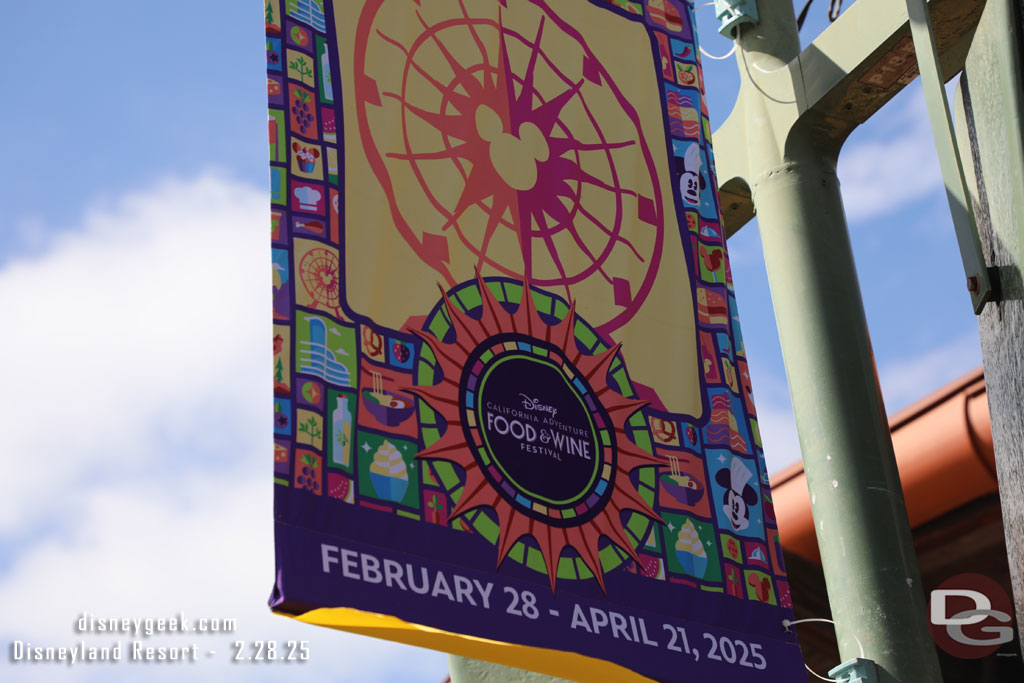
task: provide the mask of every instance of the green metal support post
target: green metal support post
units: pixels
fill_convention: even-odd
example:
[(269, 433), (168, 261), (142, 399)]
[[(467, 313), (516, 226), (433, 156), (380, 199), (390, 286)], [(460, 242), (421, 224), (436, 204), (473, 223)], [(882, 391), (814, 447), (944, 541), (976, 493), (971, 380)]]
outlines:
[(520, 669), (448, 654), (451, 683), (573, 683), (567, 680)]
[(820, 128), (798, 114), (801, 82), (792, 72), (800, 51), (793, 6), (789, 0), (759, 0), (760, 23), (740, 31), (737, 54), (742, 82), (739, 102), (745, 122), (746, 175), (759, 222), (767, 271), (799, 436), (826, 584), (843, 660), (860, 655), (855, 635), (863, 645), (865, 657), (877, 663), (881, 681), (907, 683), (942, 681), (938, 661), (925, 619), (926, 605), (879, 386), (836, 173), (838, 148), (817, 137)]

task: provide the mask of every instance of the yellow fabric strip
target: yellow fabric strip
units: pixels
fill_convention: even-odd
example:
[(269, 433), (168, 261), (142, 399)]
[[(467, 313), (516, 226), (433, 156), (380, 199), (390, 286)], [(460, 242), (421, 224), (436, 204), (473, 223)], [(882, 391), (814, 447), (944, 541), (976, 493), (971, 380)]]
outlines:
[(307, 623), (441, 651), (475, 659), (488, 661), (572, 680), (598, 680), (613, 683), (653, 683), (653, 680), (613, 663), (575, 653), (507, 643), (450, 632), (404, 621), (396, 617), (372, 613), (350, 608), (336, 607), (315, 609), (299, 615), (280, 614)]

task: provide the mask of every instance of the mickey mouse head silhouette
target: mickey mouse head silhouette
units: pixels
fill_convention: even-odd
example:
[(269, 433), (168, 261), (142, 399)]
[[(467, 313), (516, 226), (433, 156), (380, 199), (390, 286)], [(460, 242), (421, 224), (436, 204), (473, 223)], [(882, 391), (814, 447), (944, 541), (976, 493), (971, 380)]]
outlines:
[(523, 191), (533, 188), (537, 181), (538, 174), (537, 163), (549, 159), (550, 151), (547, 140), (537, 125), (531, 122), (525, 122), (519, 126), (518, 135), (504, 131), (504, 126), (499, 114), (489, 107), (482, 105), (475, 111), (475, 123), (477, 132), (482, 139), (489, 144), (489, 155), (493, 167), (505, 182), (513, 189)]
[(725, 489), (722, 508), (734, 530), (743, 530), (749, 528), (749, 507), (755, 505), (758, 500), (757, 492), (749, 483), (753, 475), (745, 463), (734, 456), (729, 468), (719, 470), (715, 475), (715, 481)]
[(679, 188), (681, 196), (685, 202), (691, 205), (699, 204), (700, 193), (706, 186), (707, 181), (701, 173), (702, 162), (698, 143), (692, 143), (685, 152), (683, 158), (675, 157), (676, 169), (680, 174), (679, 183)]

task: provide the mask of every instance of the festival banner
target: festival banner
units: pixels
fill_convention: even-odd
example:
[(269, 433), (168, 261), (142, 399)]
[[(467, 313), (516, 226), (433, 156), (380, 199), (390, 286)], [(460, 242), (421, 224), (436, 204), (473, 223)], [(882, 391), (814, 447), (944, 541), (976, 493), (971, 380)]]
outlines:
[(683, 0), (265, 0), (272, 222), (276, 581), (270, 602), (274, 612), (319, 624), (582, 680), (791, 681), (805, 676), (795, 635), (782, 626), (792, 613), (728, 262), (691, 4)]

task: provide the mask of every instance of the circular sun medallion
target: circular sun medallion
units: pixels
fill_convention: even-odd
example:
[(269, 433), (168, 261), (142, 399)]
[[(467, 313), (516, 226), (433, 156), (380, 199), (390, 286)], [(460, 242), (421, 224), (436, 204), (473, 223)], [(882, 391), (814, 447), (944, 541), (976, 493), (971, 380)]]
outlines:
[(615, 450), (610, 419), (590, 385), (558, 347), (523, 335), (503, 334), (490, 338), (471, 353), (462, 374), (461, 383), (463, 431), (488, 482), (519, 512), (553, 526), (566, 527), (588, 522), (601, 511), (611, 494), (611, 480), (615, 465)]
[(568, 546), (576, 551), (604, 589), (603, 571), (598, 542), (605, 536), (639, 563), (640, 559), (624, 531), (623, 512), (632, 510), (661, 521), (630, 481), (630, 472), (643, 466), (660, 466), (664, 463), (635, 445), (627, 436), (626, 422), (647, 402), (623, 396), (609, 385), (609, 370), (621, 350), (618, 345), (590, 356), (575, 341), (575, 303), (570, 304), (566, 316), (549, 326), (536, 311), (529, 284), (517, 285), (524, 293), (517, 309), (511, 313), (498, 302), (487, 285), (478, 277), (476, 287), (481, 305), (479, 318), (468, 314), (441, 291), (452, 330), (441, 340), (415, 329), (434, 357), (441, 379), (436, 384), (409, 388), (448, 423), (443, 435), (416, 456), (452, 462), (464, 471), (464, 484), (450, 517), (455, 518), (481, 506), (493, 509), (499, 527), (498, 558), (500, 564), (520, 538), (529, 534), (537, 541), (554, 591), (559, 557)]

